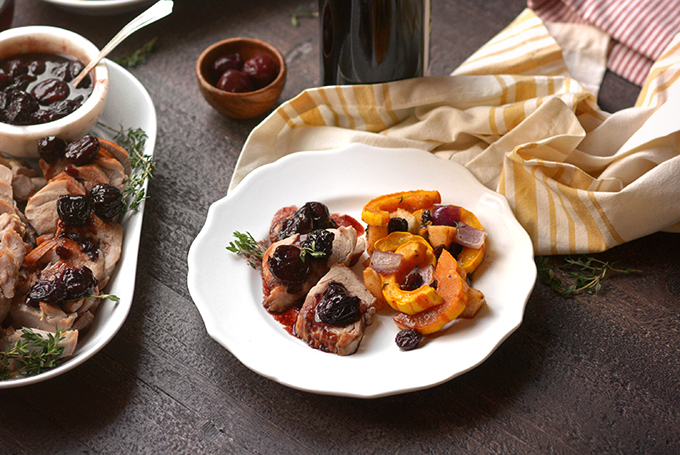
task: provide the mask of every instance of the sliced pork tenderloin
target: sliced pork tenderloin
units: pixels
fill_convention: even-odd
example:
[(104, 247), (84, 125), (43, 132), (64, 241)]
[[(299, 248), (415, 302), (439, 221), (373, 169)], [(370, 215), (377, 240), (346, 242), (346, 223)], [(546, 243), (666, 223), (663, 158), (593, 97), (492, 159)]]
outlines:
[(374, 305), (375, 299), (362, 282), (349, 268), (343, 265), (333, 265), (328, 273), (310, 290), (298, 315), (293, 333), (312, 347), (326, 352), (335, 353), (339, 355), (350, 355), (356, 352), (364, 335), (366, 326), (371, 324), (375, 310)]
[[(302, 283), (286, 284), (276, 278), (270, 268), (270, 259), (274, 254), (279, 246), (292, 245), (300, 248), (308, 236), (297, 234), (274, 243), (268, 248), (264, 255), (262, 265), (263, 289), (265, 297), (263, 304), (269, 311), (277, 313), (282, 312), (296, 305), (318, 281), (322, 276), (326, 274), (332, 265), (337, 264), (349, 265), (357, 261), (357, 248), (363, 245), (359, 240), (355, 229), (351, 227), (341, 227), (337, 229), (325, 229), (332, 234), (332, 248), (329, 255), (321, 259), (317, 259), (308, 254), (310, 269), (306, 279)], [(358, 255), (359, 257), (363, 252), (362, 248)]]
[(46, 179), (25, 162), (8, 158), (5, 165), (11, 169), (13, 176), (11, 183), (14, 197), (16, 201), (24, 202), (46, 184)]
[(130, 160), (129, 153), (125, 149), (111, 141), (99, 138), (101, 146), (98, 156), (109, 156), (114, 158), (122, 164), (124, 171), (127, 176), (130, 176), (132, 172), (132, 168)]
[(42, 330), (51, 331), (70, 328), (77, 317), (77, 313), (72, 313), (68, 314), (63, 311), (57, 306), (42, 302), (36, 307), (29, 305), (22, 301), (18, 302), (16, 298), (10, 310), (10, 321), (15, 328), (26, 327)]
[(30, 250), (30, 245), (23, 240), (26, 231), (24, 224), (17, 215), (0, 214), (0, 250), (11, 253), (14, 259), (15, 264), (19, 268), (23, 265), (25, 256)]
[(39, 191), (28, 200), (25, 211), (25, 216), (38, 235), (56, 232), (59, 221), (57, 210), (57, 201), (61, 195), (85, 195), (86, 191), (85, 187), (75, 179), (63, 171), (58, 176), (51, 180)]
[(73, 323), (72, 329), (80, 332), (84, 332), (89, 329), (93, 322), (95, 317), (93, 313), (89, 311), (86, 311), (78, 316), (77, 320)]
[(13, 175), (11, 169), (4, 165), (0, 165), (0, 213), (17, 214), (18, 212), (16, 204), (14, 200), (12, 185)]
[(20, 270), (23, 264), (25, 256), (29, 248), (22, 238), (25, 231), (24, 226), (17, 215), (4, 213), (0, 215), (0, 323), (4, 320), (10, 309), (11, 301), (14, 297), (16, 288), (20, 279)]
[(124, 191), (126, 186), (127, 175), (123, 164), (108, 153), (101, 151), (100, 152), (94, 162), (106, 175), (111, 185), (116, 186), (119, 190)]
[(88, 224), (88, 229), (92, 234), (94, 238), (98, 239), (98, 247), (104, 259), (103, 274), (101, 278), (98, 277), (101, 288), (105, 287), (111, 276), (121, 256), (123, 239), (123, 226), (117, 223), (105, 222), (93, 213)]
[(291, 284), (284, 283), (275, 277), (270, 267), (270, 259), (278, 247), (299, 244), (300, 234), (295, 235), (274, 243), (268, 248), (263, 256), (262, 267), (263, 292), (264, 296), (263, 306), (270, 312), (278, 313), (282, 312), (296, 305), (300, 299), (302, 299), (318, 280), (326, 271), (325, 262), (313, 261), (309, 275), (303, 282)]
[(19, 276), (19, 269), (16, 265), (14, 256), (10, 253), (0, 249), (0, 322), (2, 322), (10, 311), (11, 302), (14, 296), (18, 278)]
[(357, 231), (352, 227), (346, 226), (342, 226), (336, 229), (327, 229), (335, 234), (333, 245), (333, 251), (328, 261), (329, 266), (333, 264), (343, 264), (351, 266), (357, 262), (363, 253), (366, 245), (364, 237), (359, 237)]
[(106, 264), (106, 259), (104, 253), (99, 249), (92, 252), (85, 252), (79, 243), (67, 237), (54, 237), (43, 241), (26, 255), (25, 264), (33, 269), (42, 269), (40, 274), (49, 274), (52, 268), (61, 262), (65, 261), (71, 266), (75, 268), (79, 268), (84, 266), (89, 268), (102, 287), (107, 283), (111, 273), (107, 273)]

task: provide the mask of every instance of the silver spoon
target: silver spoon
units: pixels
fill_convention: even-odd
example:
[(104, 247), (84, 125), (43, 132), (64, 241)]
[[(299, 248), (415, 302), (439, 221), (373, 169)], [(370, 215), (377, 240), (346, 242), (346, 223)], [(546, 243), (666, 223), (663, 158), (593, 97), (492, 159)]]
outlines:
[(121, 29), (120, 31), (80, 73), (73, 81), (74, 87), (77, 87), (87, 74), (107, 55), (119, 44), (126, 38), (133, 33), (138, 30), (170, 14), (173, 8), (173, 0), (160, 0)]

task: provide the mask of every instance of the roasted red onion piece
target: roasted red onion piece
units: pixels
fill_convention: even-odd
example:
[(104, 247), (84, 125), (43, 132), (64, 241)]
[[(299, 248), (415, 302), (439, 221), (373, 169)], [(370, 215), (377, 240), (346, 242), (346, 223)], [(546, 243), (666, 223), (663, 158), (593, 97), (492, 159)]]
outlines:
[(434, 274), (435, 268), (433, 265), (429, 265), (423, 268), (419, 268), (417, 272), (421, 277), (424, 285), (431, 285), (434, 280)]
[(388, 274), (397, 272), (401, 264), (403, 257), (401, 254), (381, 251), (376, 249), (373, 253), (371, 260), (370, 267), (380, 274)]
[(474, 249), (479, 249), (483, 245), (487, 235), (485, 231), (474, 228), (462, 222), (459, 222), (456, 234), (456, 242), (465, 247), (468, 247)]

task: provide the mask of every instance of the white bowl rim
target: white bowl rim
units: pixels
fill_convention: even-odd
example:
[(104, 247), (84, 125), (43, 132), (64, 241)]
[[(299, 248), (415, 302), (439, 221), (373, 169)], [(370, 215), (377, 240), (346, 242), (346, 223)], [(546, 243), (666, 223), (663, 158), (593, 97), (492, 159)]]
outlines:
[[(94, 110), (99, 103), (105, 100), (108, 90), (109, 75), (106, 64), (103, 60), (94, 68), (93, 73), (94, 86), (93, 91), (83, 105), (71, 114), (52, 122), (34, 125), (12, 125), (0, 122), (0, 135), (15, 137), (43, 132), (44, 137), (52, 132), (60, 130), (70, 124), (78, 122)], [(52, 37), (64, 39), (72, 43), (75, 48), (79, 48), (89, 60), (81, 63), (86, 64), (99, 53), (99, 49), (88, 39), (74, 32), (62, 28), (49, 26), (25, 26), (8, 29), (0, 33), (0, 60), (17, 54), (9, 53), (5, 56), (2, 50), (6, 43), (20, 43)], [(78, 57), (68, 56), (72, 58)]]

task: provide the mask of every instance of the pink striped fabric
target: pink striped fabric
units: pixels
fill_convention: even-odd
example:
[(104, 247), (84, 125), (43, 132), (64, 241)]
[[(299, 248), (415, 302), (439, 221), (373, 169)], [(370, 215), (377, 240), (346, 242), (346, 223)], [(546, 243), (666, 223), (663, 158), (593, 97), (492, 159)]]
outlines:
[(676, 34), (680, 33), (680, 0), (528, 0), (528, 6), (544, 21), (579, 23), (593, 25), (603, 30), (612, 36), (612, 44), (608, 58), (608, 69), (630, 81), (638, 85), (642, 85), (653, 63), (661, 54)]

